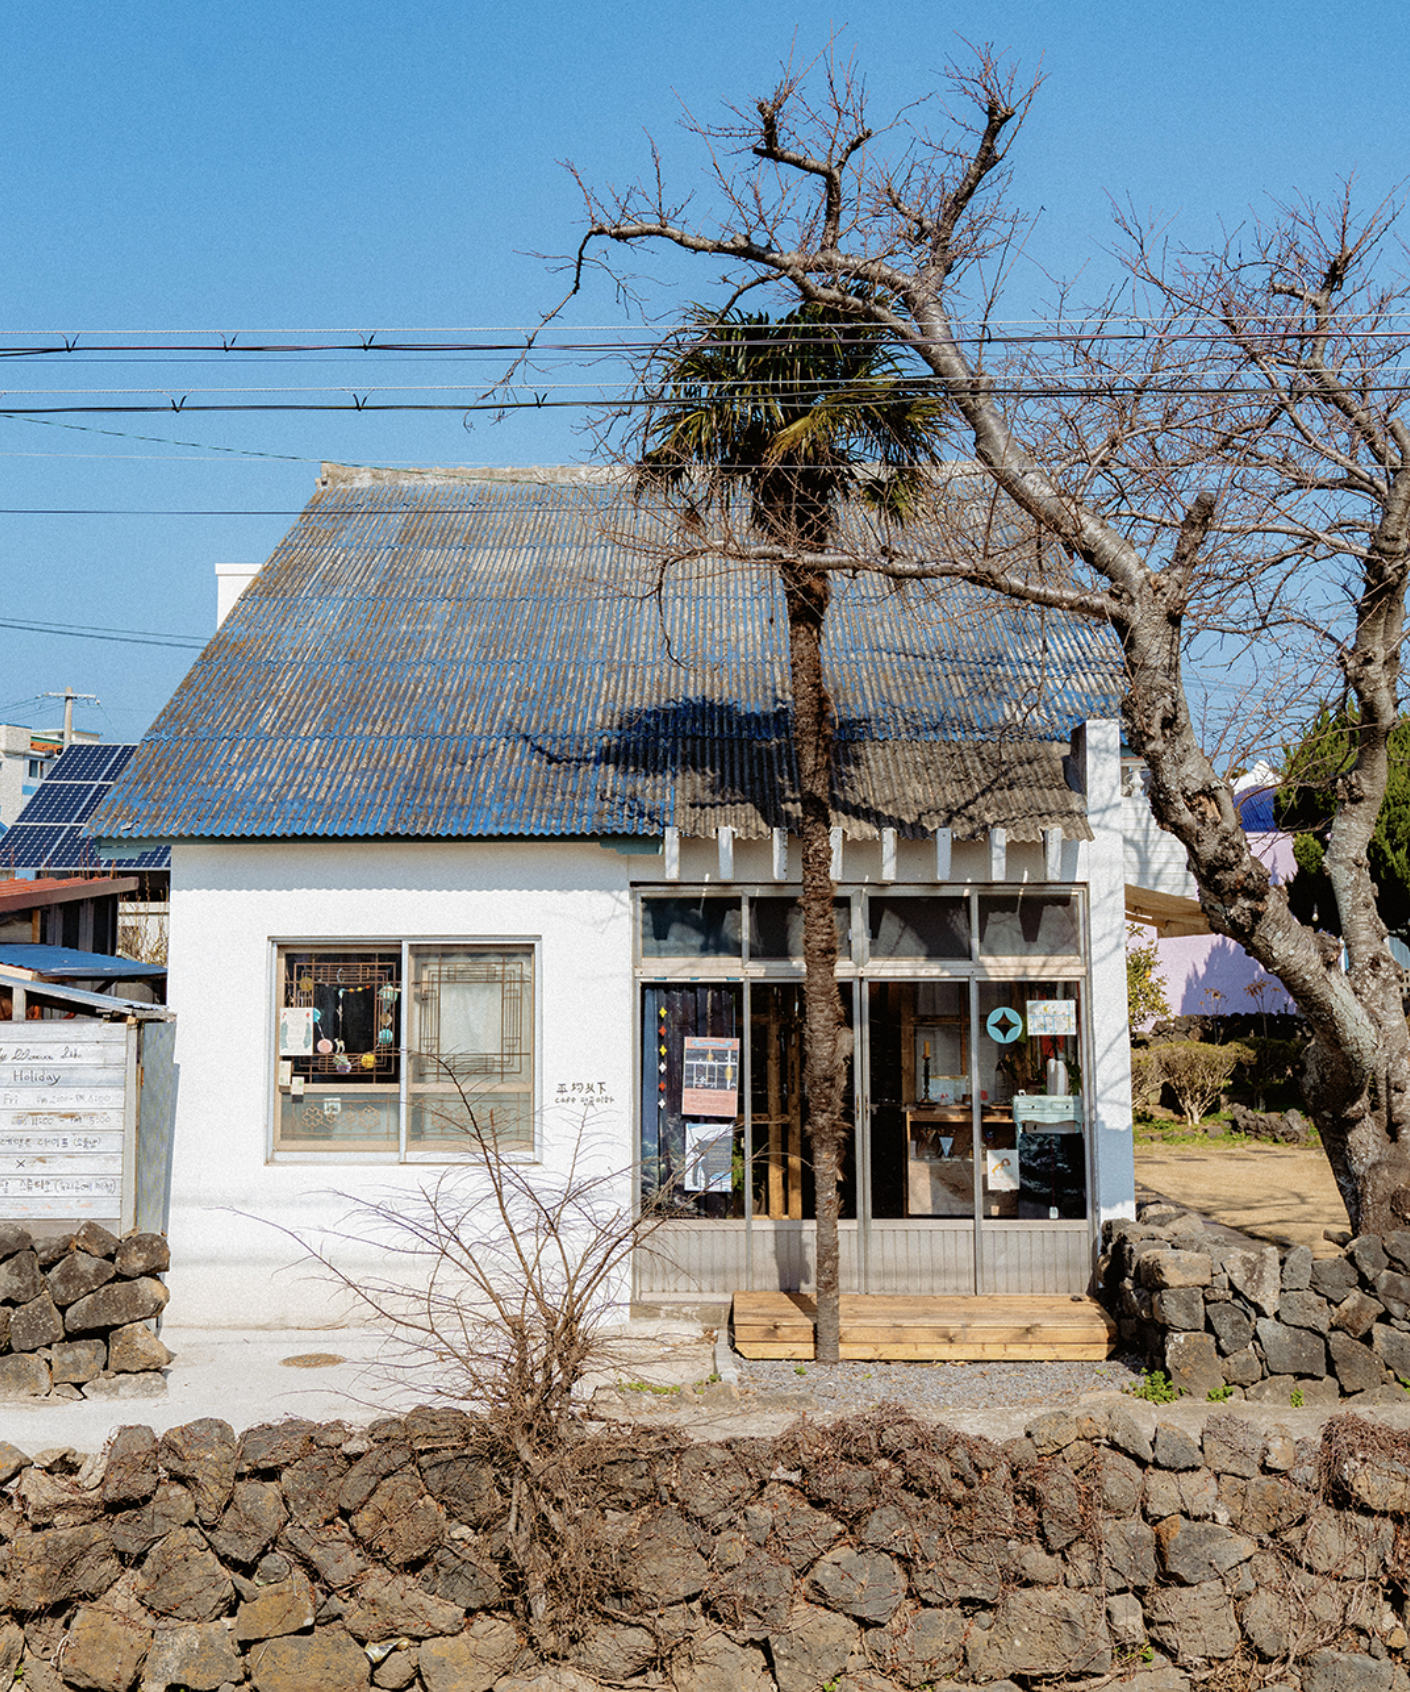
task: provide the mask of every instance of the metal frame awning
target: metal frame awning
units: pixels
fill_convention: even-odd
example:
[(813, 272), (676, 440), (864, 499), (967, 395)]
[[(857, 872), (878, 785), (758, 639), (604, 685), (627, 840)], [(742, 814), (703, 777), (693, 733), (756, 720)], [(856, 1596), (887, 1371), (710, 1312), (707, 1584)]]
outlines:
[(142, 1021), (170, 1021), (174, 1014), (163, 1006), (120, 998), (112, 994), (97, 993), (63, 984), (42, 980), (29, 971), (0, 964), (0, 989), (9, 989), (19, 1000), (17, 1016), (22, 1019), (23, 1007), (30, 998), (70, 1006), (76, 1011), (91, 1012), (109, 1018), (120, 1015), (134, 1017)]

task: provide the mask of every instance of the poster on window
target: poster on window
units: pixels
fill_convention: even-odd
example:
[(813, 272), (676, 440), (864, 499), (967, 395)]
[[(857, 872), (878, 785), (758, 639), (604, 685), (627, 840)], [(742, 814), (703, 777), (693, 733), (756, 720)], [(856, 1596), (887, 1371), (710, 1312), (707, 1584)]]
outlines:
[(695, 1193), (729, 1193), (732, 1188), (734, 1125), (723, 1126), (718, 1122), (686, 1121), (685, 1126), (685, 1168), (680, 1184), (683, 1191)]
[(283, 1007), (280, 1012), (279, 1031), (279, 1056), (284, 1057), (310, 1057), (315, 1047), (313, 1033), (315, 1012), (312, 1007)]
[(985, 1156), (986, 1187), (989, 1192), (1015, 1192), (1019, 1191), (1018, 1156), (1016, 1149), (986, 1149)]
[(740, 1042), (738, 1038), (685, 1037), (683, 1044), (683, 1073), (681, 1111), (684, 1116), (727, 1117), (732, 1119), (737, 1115), (740, 1059)]
[(1075, 1035), (1077, 1031), (1076, 999), (1055, 999), (1042, 1001), (1027, 1001), (1027, 1026), (1030, 1037), (1048, 1036), (1057, 1037)]

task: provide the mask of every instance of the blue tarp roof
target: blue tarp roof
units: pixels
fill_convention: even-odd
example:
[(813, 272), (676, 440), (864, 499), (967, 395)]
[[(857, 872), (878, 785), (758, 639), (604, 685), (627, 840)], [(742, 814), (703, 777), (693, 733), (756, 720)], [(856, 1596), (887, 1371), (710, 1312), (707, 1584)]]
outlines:
[(0, 964), (32, 970), (41, 975), (64, 979), (106, 979), (123, 980), (166, 976), (166, 966), (144, 963), (118, 956), (88, 952), (54, 945), (23, 943), (0, 943)]
[[(747, 836), (796, 825), (784, 607), (774, 572), (706, 559), (660, 568), (660, 520), (630, 505), (615, 486), (552, 481), (356, 479), (342, 471), (321, 489), (205, 649), (89, 826), (106, 840), (305, 837), (659, 836), (668, 824), (699, 835), (726, 824)], [(1081, 802), (1064, 783), (1060, 759), (1073, 724), (1115, 714), (1121, 655), (1104, 627), (945, 583), (900, 590), (875, 576), (835, 577), (824, 656), (836, 712), (836, 823), (854, 834), (951, 826), (963, 835), (997, 823), (1023, 839), (1052, 823), (1085, 834)]]

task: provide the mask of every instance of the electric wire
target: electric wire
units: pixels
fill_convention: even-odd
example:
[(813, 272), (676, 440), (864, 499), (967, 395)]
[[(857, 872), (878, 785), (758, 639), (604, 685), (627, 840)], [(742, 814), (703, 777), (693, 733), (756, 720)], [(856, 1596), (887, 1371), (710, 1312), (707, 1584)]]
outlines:
[(0, 626), (22, 632), (48, 635), (56, 634), (85, 639), (110, 641), (118, 643), (200, 650), (207, 644), (207, 639), (137, 630), (118, 631), (101, 629), (92, 626), (68, 625), (10, 618), (0, 618)]

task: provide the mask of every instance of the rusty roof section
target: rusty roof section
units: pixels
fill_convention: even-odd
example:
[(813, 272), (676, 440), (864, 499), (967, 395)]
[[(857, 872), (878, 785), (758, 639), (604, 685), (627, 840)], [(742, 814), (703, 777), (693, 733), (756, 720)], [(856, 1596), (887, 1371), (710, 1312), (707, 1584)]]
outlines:
[[(624, 499), (621, 478), (601, 471), (355, 472), (328, 465), (315, 496), (190, 671), (88, 828), (97, 837), (126, 840), (657, 835), (670, 825), (697, 836), (729, 824), (744, 838), (798, 825), (789, 732), (787, 637), (781, 595), (772, 571), (707, 558), (662, 569), (649, 553), (661, 519)], [(964, 837), (998, 824), (1022, 841), (1055, 824), (1076, 838), (1088, 834), (1081, 800), (1064, 782), (1062, 757), (1075, 722), (1116, 714), (1120, 656), (1104, 628), (950, 584), (900, 590), (874, 576), (836, 577), (824, 653), (837, 716), (835, 824), (860, 837), (890, 826), (911, 837), (948, 825)]]
[(117, 895), (137, 890), (140, 884), (139, 878), (76, 877), (72, 878), (10, 879), (0, 881), (0, 915), (77, 900)]

